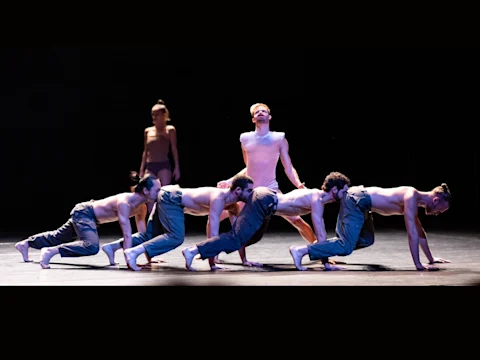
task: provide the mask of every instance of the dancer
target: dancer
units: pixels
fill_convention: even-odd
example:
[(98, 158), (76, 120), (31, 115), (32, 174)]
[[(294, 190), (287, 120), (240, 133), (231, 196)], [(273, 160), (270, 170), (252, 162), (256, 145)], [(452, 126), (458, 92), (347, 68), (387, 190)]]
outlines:
[[(216, 256), (222, 252), (230, 253), (237, 250), (242, 249), (246, 261), (245, 248), (259, 241), (262, 237), (267, 227), (269, 221), (273, 215), (284, 216), (299, 216), (311, 213), (312, 220), (315, 230), (315, 235), (319, 242), (326, 240), (326, 231), (323, 217), (324, 205), (339, 200), (348, 189), (350, 182), (349, 178), (339, 172), (331, 172), (324, 180), (321, 189), (297, 189), (285, 194), (278, 193), (266, 187), (256, 187), (238, 216), (231, 230), (209, 239), (194, 246), (186, 248), (182, 251), (186, 261), (186, 268), (191, 271), (195, 271), (191, 264), (194, 257), (198, 255), (204, 260)], [(223, 269), (215, 265), (215, 270)]]
[[(238, 200), (245, 201), (247, 197), (253, 190), (253, 180), (245, 175), (238, 175), (234, 179), (229, 189), (221, 189), (216, 187), (182, 188), (177, 185), (162, 186), (156, 205), (151, 214), (147, 226), (147, 231), (143, 233), (137, 233), (133, 235), (133, 247), (124, 251), (128, 266), (137, 272), (142, 269), (137, 263), (136, 258), (145, 253), (149, 262), (156, 256), (166, 253), (178, 247), (184, 242), (185, 232), (185, 214), (200, 216), (208, 215), (207, 236), (213, 237), (218, 235), (220, 226), (220, 216), (226, 208), (231, 216), (236, 216), (238, 212)], [(109, 258), (110, 264), (114, 265), (115, 252), (122, 247), (123, 238), (101, 247)], [(245, 265), (253, 265), (245, 262)]]
[[(152, 108), (151, 113), (153, 126), (146, 128), (144, 132), (144, 148), (140, 168), (140, 176), (150, 173), (157, 176), (163, 186), (171, 184), (173, 179), (178, 182), (180, 178), (180, 171), (179, 158), (177, 146), (177, 133), (176, 128), (172, 125), (167, 125), (167, 122), (171, 120), (168, 108), (166, 106), (164, 101), (160, 99)], [(171, 165), (169, 155), (171, 153), (174, 164), (173, 172)], [(148, 203), (148, 213), (150, 213), (154, 203)]]
[[(410, 186), (404, 186), (389, 188), (356, 186), (349, 189), (341, 199), (339, 213), (336, 228), (336, 237), (328, 240), (305, 246), (291, 246), (290, 250), (294, 263), (298, 270), (304, 271), (308, 270), (301, 265), (302, 259), (307, 253), (312, 261), (321, 260), (325, 265), (325, 270), (346, 270), (342, 267), (332, 266), (326, 263), (326, 259), (331, 256), (348, 256), (355, 250), (371, 246), (374, 242), (374, 232), (372, 212), (385, 216), (396, 215), (404, 215), (410, 250), (416, 270), (439, 270), (430, 264), (437, 263), (449, 263), (450, 261), (433, 257), (429, 248), (426, 233), (423, 228), (418, 217), (418, 207), (424, 207), (426, 215), (438, 215), (449, 209), (451, 200), (451, 194), (448, 185), (444, 183), (430, 191), (420, 191)], [(420, 260), (419, 245), (430, 263), (422, 264)]]
[(99, 250), (99, 236), (97, 230), (98, 225), (118, 221), (120, 225), (125, 240), (124, 249), (131, 247), (132, 242), (130, 218), (135, 216), (138, 228), (145, 229), (146, 202), (153, 202), (157, 199), (161, 186), (160, 181), (154, 176), (149, 174), (141, 178), (136, 172), (131, 172), (131, 179), (137, 182), (133, 193), (122, 193), (99, 200), (94, 200), (77, 204), (70, 213), (71, 217), (65, 224), (55, 231), (50, 231), (34, 235), (20, 242), (16, 243), (15, 247), (22, 254), (24, 262), (31, 262), (28, 256), (29, 248), (41, 249), (41, 257), (40, 264), (43, 269), (50, 269), (49, 263), (52, 257), (58, 254), (62, 257), (70, 257), (91, 256), (97, 254)]
[[(292, 163), (289, 153), (289, 145), (284, 132), (280, 132), (270, 131), (270, 122), (272, 118), (270, 109), (266, 104), (258, 103), (251, 106), (250, 111), (252, 117), (252, 121), (255, 125), (255, 131), (248, 132), (240, 134), (240, 139), (243, 156), (246, 167), (238, 174), (246, 174), (254, 179), (254, 187), (265, 186), (281, 194), (276, 177), (276, 170), (279, 158), (283, 165), (285, 173), (289, 179), (296, 188), (301, 189), (305, 187), (304, 183), (300, 181), (298, 174)], [(299, 216), (281, 216), (285, 219), (297, 229), (302, 237), (309, 243), (314, 243), (316, 240), (315, 235), (310, 225)], [(218, 182), (217, 186), (223, 188), (228, 187), (233, 179), (229, 179)], [(217, 257), (214, 261), (221, 262)], [(226, 213), (221, 217), (226, 219)], [(241, 208), (244, 204), (240, 204)]]

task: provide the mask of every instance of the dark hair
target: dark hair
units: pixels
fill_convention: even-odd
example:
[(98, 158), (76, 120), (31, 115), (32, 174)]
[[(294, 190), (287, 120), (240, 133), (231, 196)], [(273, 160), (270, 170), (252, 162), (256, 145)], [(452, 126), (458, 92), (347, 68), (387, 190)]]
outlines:
[(329, 192), (335, 185), (339, 191), (340, 190), (346, 185), (350, 186), (351, 183), (349, 178), (343, 174), (339, 172), (332, 172), (328, 175), (327, 175), (322, 185), (321, 189), (327, 192)]
[(238, 186), (239, 187), (243, 190), (247, 188), (248, 186), (248, 184), (253, 184), (254, 182), (252, 178), (247, 175), (236, 175), (232, 180), (232, 182), (230, 188), (231, 191), (235, 190)]
[(157, 180), (157, 177), (150, 173), (146, 175), (141, 178), (137, 172), (131, 170), (129, 178), (131, 182), (131, 186), (134, 186), (134, 192), (136, 193), (140, 193), (145, 189), (149, 190), (153, 187), (154, 183), (154, 180)]
[(438, 195), (445, 201), (447, 201), (449, 206), (451, 205), (451, 193), (447, 184), (446, 183), (442, 183), (441, 185), (434, 188), (433, 192)]
[(165, 102), (161, 99), (160, 98), (157, 102), (157, 104), (164, 105), (165, 105)]

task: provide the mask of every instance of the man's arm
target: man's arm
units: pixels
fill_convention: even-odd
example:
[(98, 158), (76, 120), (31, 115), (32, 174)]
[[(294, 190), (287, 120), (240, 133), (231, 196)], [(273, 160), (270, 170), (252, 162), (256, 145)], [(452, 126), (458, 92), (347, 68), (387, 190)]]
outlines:
[(210, 201), (209, 213), (208, 218), (208, 235), (207, 233), (208, 238), (214, 237), (219, 235), (220, 223), (220, 217), (225, 207), (224, 199), (220, 198), (215, 198)]
[(417, 228), (418, 214), (418, 206), (415, 192), (413, 190), (407, 192), (404, 197), (404, 216), (408, 237), (409, 242), (409, 246), (413, 261), (418, 271), (419, 270), (424, 270), (432, 268), (427, 265), (423, 265), (420, 260), (419, 247), (419, 233)]
[(174, 169), (172, 174), (176, 182), (180, 179), (180, 173), (179, 158), (177, 144), (177, 137), (176, 128), (172, 126), (171, 125), (169, 132), (171, 143), (171, 147), (172, 155), (174, 163)]
[(130, 217), (129, 219), (131, 209), (128, 203), (124, 202), (119, 202), (117, 206), (118, 216), (119, 222), (123, 235), (124, 242), (123, 247), (124, 250), (132, 247), (132, 231), (130, 221)]
[(221, 181), (217, 183), (217, 187), (222, 188), (227, 188), (231, 186), (232, 182), (234, 177), (238, 175), (246, 175), (247, 173), (248, 156), (242, 144), (242, 153), (245, 165), (246, 165), (246, 167), (236, 174), (230, 178), (226, 180)]
[(142, 158), (140, 167), (139, 176), (142, 177), (145, 175), (145, 170), (147, 155), (147, 143), (148, 129), (145, 129), (144, 132), (144, 149), (142, 154)]
[(440, 258), (434, 258), (431, 253), (428, 243), (428, 241), (426, 233), (423, 228), (417, 216), (416, 223), (417, 231), (419, 235), (419, 243), (421, 248), (428, 260), (430, 264), (439, 263), (451, 263), (449, 262), (451, 261)]
[(324, 205), (319, 197), (318, 193), (312, 194), (311, 217), (316, 237), (318, 242), (326, 241), (327, 235), (323, 216), (324, 212)]
[(286, 174), (289, 179), (296, 188), (304, 188), (305, 184), (300, 181), (298, 174), (294, 167), (293, 167), (289, 153), (289, 146), (288, 142), (285, 138), (282, 142), (280, 149), (280, 158)]
[(146, 204), (142, 204), (139, 209), (135, 217), (137, 232), (143, 233), (146, 232), (146, 223), (145, 219), (147, 215), (147, 208)]

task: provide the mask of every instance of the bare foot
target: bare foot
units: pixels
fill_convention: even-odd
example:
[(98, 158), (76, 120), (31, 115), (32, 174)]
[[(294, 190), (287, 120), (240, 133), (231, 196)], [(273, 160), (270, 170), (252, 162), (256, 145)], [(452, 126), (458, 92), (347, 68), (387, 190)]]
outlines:
[(54, 249), (50, 248), (42, 248), (41, 251), (41, 255), (40, 264), (43, 269), (50, 269), (49, 262), (52, 256), (56, 254), (55, 253)]
[(186, 268), (190, 271), (196, 271), (191, 265), (192, 262), (194, 257), (193, 253), (187, 248), (186, 248), (184, 249), (183, 249), (182, 253), (185, 258), (186, 262)]
[(32, 262), (31, 258), (30, 260), (28, 254), (29, 247), (28, 240), (24, 240), (20, 242), (15, 243), (15, 247), (22, 255), (24, 262)]
[(104, 251), (108, 258), (109, 259), (110, 265), (117, 265), (119, 264), (115, 262), (115, 253), (110, 245), (106, 244), (102, 246), (102, 250)]
[(137, 265), (136, 262), (137, 255), (136, 257), (131, 248), (129, 249), (124, 250), (125, 257), (127, 264), (127, 266), (131, 269), (135, 271), (139, 271), (143, 269)]
[(296, 248), (297, 247), (292, 246), (291, 248), (290, 246), (290, 253), (294, 261), (294, 263), (297, 269), (301, 271), (305, 271), (308, 269), (301, 265), (302, 255), (301, 257)]

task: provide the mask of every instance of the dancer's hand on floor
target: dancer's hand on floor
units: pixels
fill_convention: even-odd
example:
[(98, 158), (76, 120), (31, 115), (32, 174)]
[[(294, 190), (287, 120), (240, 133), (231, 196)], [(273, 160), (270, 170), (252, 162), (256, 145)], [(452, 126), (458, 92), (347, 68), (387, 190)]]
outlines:
[(451, 261), (445, 259), (439, 258), (434, 258), (433, 262), (430, 262), (430, 264), (439, 263), (451, 263)]
[(263, 267), (263, 264), (255, 262), (245, 261), (243, 263), (244, 266), (255, 267)]
[(431, 271), (436, 271), (441, 270), (438, 267), (432, 266), (428, 264), (422, 264), (416, 268), (420, 271), (426, 271), (424, 270)]

